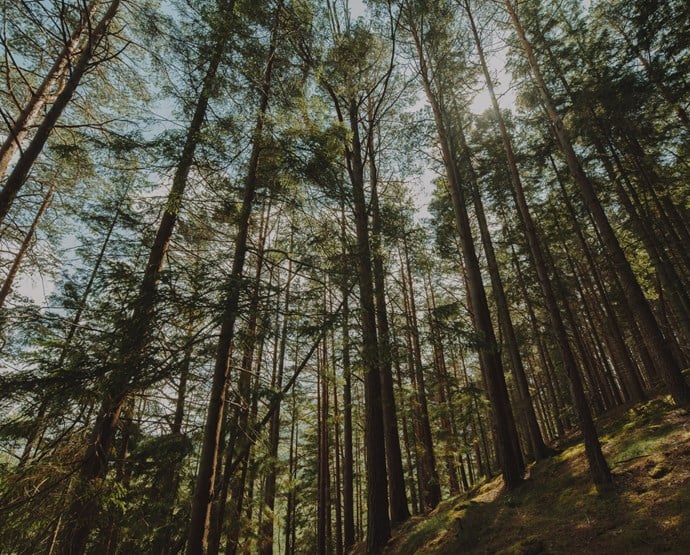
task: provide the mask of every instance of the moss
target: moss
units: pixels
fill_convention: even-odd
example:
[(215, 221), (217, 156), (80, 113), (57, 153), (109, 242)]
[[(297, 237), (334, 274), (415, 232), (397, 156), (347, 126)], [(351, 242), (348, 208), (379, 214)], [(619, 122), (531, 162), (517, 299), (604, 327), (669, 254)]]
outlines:
[(424, 553), (423, 548), (431, 548), (436, 541), (448, 531), (448, 526), (450, 518), (450, 513), (446, 511), (438, 511), (421, 522), (416, 526), (413, 529), (399, 546), (399, 553)]
[(545, 555), (548, 553), (544, 543), (542, 540), (535, 538), (527, 538), (521, 540), (510, 546), (497, 552), (497, 555)]
[(614, 468), (615, 490), (607, 495), (600, 495), (589, 480), (584, 449), (580, 443), (566, 448), (561, 454), (531, 466), (529, 479), (517, 489), (505, 493), (501, 478), (478, 486), (467, 498), (454, 498), (443, 504), (429, 517), (413, 521), (401, 532), (389, 554), (421, 554), (492, 553), (535, 555), (543, 553), (622, 553), (637, 555), (655, 552), (690, 553), (690, 448), (690, 429), (687, 415), (669, 405), (665, 399), (658, 399), (612, 416), (598, 426), (604, 432), (603, 441), (607, 458)]

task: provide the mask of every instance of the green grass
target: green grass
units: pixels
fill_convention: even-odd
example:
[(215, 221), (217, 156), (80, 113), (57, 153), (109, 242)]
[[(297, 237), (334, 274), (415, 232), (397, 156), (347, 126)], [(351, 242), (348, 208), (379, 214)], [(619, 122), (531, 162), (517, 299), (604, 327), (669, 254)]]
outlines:
[(399, 530), (386, 552), (390, 554), (415, 554), (500, 553), (506, 555), (536, 555), (550, 553), (612, 553), (641, 554), (657, 552), (690, 554), (690, 424), (687, 414), (675, 409), (665, 399), (656, 399), (648, 403), (607, 418), (599, 423), (603, 448), (614, 474), (614, 490), (600, 495), (589, 480), (583, 446), (579, 443), (568, 447), (560, 454), (530, 468), (530, 479), (510, 493), (502, 491), (502, 482), (499, 478), (478, 488), (470, 499), (458, 498), (449, 500), (426, 518), (416, 517)]

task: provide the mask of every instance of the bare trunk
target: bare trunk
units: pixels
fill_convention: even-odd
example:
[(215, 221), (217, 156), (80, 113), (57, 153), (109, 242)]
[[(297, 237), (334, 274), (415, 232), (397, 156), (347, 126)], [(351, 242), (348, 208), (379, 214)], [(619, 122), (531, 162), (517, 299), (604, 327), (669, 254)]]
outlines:
[(455, 455), (459, 451), (456, 443), (455, 428), (450, 415), (450, 409), (446, 392), (448, 378), (442, 341), (435, 323), (435, 313), (436, 307), (434, 294), (430, 276), (427, 276), (428, 287), (426, 293), (426, 301), (429, 324), (429, 332), (433, 349), (434, 369), (436, 384), (434, 391), (434, 396), (440, 411), (439, 420), (445, 436), (446, 452), (443, 457), (448, 477), (450, 495), (454, 496), (460, 493), (460, 487)]
[(690, 406), (690, 388), (684, 379), (678, 365), (674, 359), (650, 307), (646, 299), (595, 191), (591, 182), (586, 175), (574, 150), (567, 130), (553, 102), (538, 65), (535, 55), (511, 1), (505, 0), (505, 4), (519, 38), (520, 43), (529, 62), (533, 76), (540, 92), (546, 112), (572, 175), (595, 222), (622, 283), (626, 297), (628, 298), (635, 317), (642, 327), (645, 341), (676, 404), (685, 407)]
[(8, 177), (0, 194), (0, 223), (3, 222), (18, 193), (24, 184), (36, 160), (42, 151), (50, 135), (62, 113), (71, 100), (82, 78), (93, 62), (92, 58), (96, 49), (107, 34), (111, 23), (119, 8), (121, 0), (112, 0), (107, 10), (101, 19), (91, 32), (79, 55), (70, 68), (69, 78), (44, 117), (35, 134), (27, 147), (23, 152)]
[(19, 249), (14, 258), (13, 262), (2, 286), (0, 289), (0, 310), (3, 306), (12, 289), (15, 279), (25, 255), (29, 248), (34, 238), (35, 233), (41, 218), (43, 214), (48, 207), (52, 199), (55, 187), (51, 186), (44, 198), (25, 236)]

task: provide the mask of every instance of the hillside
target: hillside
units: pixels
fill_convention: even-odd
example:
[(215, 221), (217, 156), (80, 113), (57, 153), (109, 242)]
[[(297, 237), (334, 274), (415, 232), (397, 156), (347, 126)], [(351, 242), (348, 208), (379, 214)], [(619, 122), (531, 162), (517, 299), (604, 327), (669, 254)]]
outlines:
[(564, 446), (559, 455), (545, 462), (531, 466), (527, 481), (515, 491), (505, 492), (500, 477), (485, 484), (469, 495), (446, 500), (431, 514), (413, 519), (395, 533), (385, 553), (406, 555), (411, 554), (499, 553), (519, 555), (557, 553), (590, 553), (603, 554), (690, 553), (690, 421), (683, 411), (673, 409), (665, 400), (658, 399), (612, 416), (599, 423), (603, 448), (615, 477), (615, 488), (610, 494), (598, 495), (588, 479), (583, 444), (576, 441)]

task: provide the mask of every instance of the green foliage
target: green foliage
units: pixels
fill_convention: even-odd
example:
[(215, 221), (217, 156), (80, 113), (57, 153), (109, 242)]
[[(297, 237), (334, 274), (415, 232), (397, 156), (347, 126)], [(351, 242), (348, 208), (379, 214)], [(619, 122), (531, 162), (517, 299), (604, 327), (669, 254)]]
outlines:
[[(274, 518), (277, 539), (291, 495), (297, 552), (312, 553), (316, 539), (319, 431), (316, 377), (329, 380), (332, 414), (328, 421), (331, 508), (336, 503), (335, 438), (343, 455), (345, 377), (352, 379), (357, 537), (364, 535), (366, 486), (364, 373), (353, 184), (360, 178), (371, 232), (371, 180), (375, 165), (382, 226), (370, 246), (383, 261), (400, 437), (406, 425), (408, 496), (416, 489), (418, 398), (412, 333), (417, 333), (441, 485), (451, 483), (445, 461), (464, 462), (478, 479), (480, 457), (492, 459), (491, 419), (477, 354), (482, 338), (473, 330), (433, 114), (423, 102), (415, 40), (429, 60), (429, 86), (438, 98), (451, 142), (467, 136), (467, 151), (455, 162), (463, 188), (476, 176), (533, 395), (544, 431), (573, 419), (552, 332), (517, 215), (496, 114), (470, 114), (472, 99), (482, 86), (462, 1), (368, 2), (364, 18), (347, 13), (347, 2), (216, 0), (126, 1), (0, 230), (0, 271), (4, 280), (49, 187), (56, 191), (21, 264), (15, 288), (0, 312), (0, 544), (6, 552), (23, 553), (66, 550), (62, 537), (79, 524), (72, 508), (88, 499), (89, 551), (127, 553), (174, 552), (184, 545), (223, 310), (231, 287), (240, 291), (230, 364), (223, 441), (245, 432), (252, 443), (241, 519), (243, 549), (254, 550), (265, 518)], [(635, 273), (681, 360), (687, 357), (689, 136), (682, 114), (687, 113), (690, 22), (687, 1), (519, 1), (519, 10), (560, 113)], [(658, 399), (602, 424), (604, 447), (615, 471), (619, 496), (599, 497), (587, 483), (581, 446), (532, 467), (529, 483), (505, 496), (497, 496), (498, 482), (487, 484), (471, 499), (451, 499), (426, 519), (414, 517), (394, 544), (400, 553), (592, 551), (645, 552), (651, 537), (659, 550), (685, 546), (688, 495), (684, 488), (686, 424)], [(487, 49), (505, 47), (519, 103), (503, 114), (540, 240), (552, 259), (549, 271), (561, 281), (558, 303), (565, 314), (594, 399), (606, 385), (624, 397), (619, 358), (627, 356), (649, 386), (654, 385), (632, 324), (621, 309), (627, 297), (567, 172), (521, 52), (497, 3), (469, 1)], [(91, 2), (1, 2), (0, 111), (6, 125), (15, 120)], [(103, 405), (124, 398), (103, 474), (85, 478), (84, 459)], [(165, 209), (177, 217), (148, 312), (140, 318), (142, 277)], [(248, 231), (248, 254), (241, 277), (230, 277), (251, 153), (256, 153), (256, 193)], [(165, 201), (185, 148), (202, 89), (208, 100), (183, 192)], [(282, 411), (277, 456), (268, 443), (266, 412), (280, 398)], [(276, 468), (277, 503), (265, 507), (264, 486)], [(620, 328), (624, 354), (608, 344), (613, 324)], [(235, 429), (239, 403), (249, 415), (249, 431)], [(412, 292), (402, 278), (405, 255), (412, 261)], [(250, 376), (246, 391), (236, 392), (241, 368)], [(216, 53), (221, 61), (216, 75), (208, 76), (209, 63)], [(272, 70), (270, 92), (264, 83), (269, 51)], [(429, 203), (430, 220), (418, 213), (419, 203)], [(411, 298), (417, 305), (417, 329), (412, 328)], [(577, 548), (553, 542), (577, 536)], [(62, 85), (54, 84), (42, 118)], [(263, 98), (269, 100), (261, 122), (256, 119)], [(579, 230), (593, 261), (591, 265), (576, 234)], [(294, 378), (296, 394), (280, 392)]]

